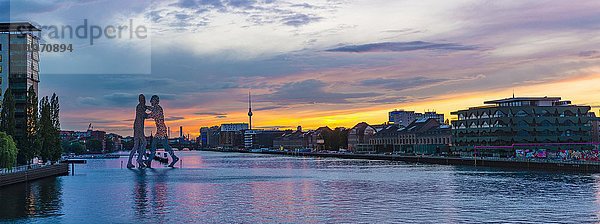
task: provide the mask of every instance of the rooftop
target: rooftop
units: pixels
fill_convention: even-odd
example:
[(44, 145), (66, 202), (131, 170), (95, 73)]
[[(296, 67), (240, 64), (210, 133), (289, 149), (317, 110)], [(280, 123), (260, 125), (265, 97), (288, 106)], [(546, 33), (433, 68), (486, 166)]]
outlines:
[(551, 101), (556, 102), (561, 100), (561, 97), (550, 97), (544, 96), (546, 97), (516, 97), (501, 99), (498, 100), (484, 101), (484, 104), (493, 104), (508, 103), (512, 102), (531, 101)]
[(42, 30), (28, 22), (14, 22), (12, 23), (0, 23), (0, 32), (25, 32), (40, 31)]

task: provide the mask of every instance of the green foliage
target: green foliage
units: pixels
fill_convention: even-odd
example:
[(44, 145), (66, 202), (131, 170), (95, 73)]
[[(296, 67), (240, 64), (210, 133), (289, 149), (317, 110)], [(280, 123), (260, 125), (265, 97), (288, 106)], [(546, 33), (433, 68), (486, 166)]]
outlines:
[(12, 137), (8, 135), (4, 132), (0, 132), (0, 168), (10, 168), (15, 166), (17, 158), (18, 150), (14, 141)]
[(50, 111), (52, 124), (54, 131), (52, 148), (51, 159), (54, 161), (59, 160), (63, 150), (61, 144), (60, 133), (61, 128), (60, 125), (60, 109), (59, 100), (58, 96), (54, 93), (50, 101)]
[(52, 135), (54, 134), (54, 129), (52, 125), (50, 110), (50, 107), (47, 96), (41, 99), (41, 106), (39, 124), (39, 136), (41, 143), (40, 157), (45, 161), (50, 160), (52, 152), (50, 149), (53, 143)]
[(91, 139), (86, 141), (86, 149), (93, 152), (101, 152), (102, 150), (102, 142), (98, 140), (94, 139)]
[(66, 153), (75, 153), (76, 155), (80, 155), (85, 153), (86, 151), (86, 146), (78, 142), (62, 142), (62, 147)]
[(106, 151), (109, 152), (114, 152), (116, 149), (116, 144), (112, 139), (108, 138), (107, 137), (105, 142), (106, 146)]
[(40, 111), (39, 123), (38, 136), (41, 143), (40, 156), (43, 160), (56, 161), (59, 159), (62, 152), (62, 146), (60, 140), (60, 129), (58, 120), (58, 99), (54, 94), (50, 101), (47, 96), (41, 99), (40, 104), (41, 104)]
[(0, 113), (0, 131), (2, 131), (11, 136), (15, 136), (16, 129), (15, 118), (15, 101), (14, 97), (10, 88), (8, 88), (5, 93), (4, 96), (2, 103), (2, 110)]
[(30, 163), (33, 158), (40, 153), (41, 143), (38, 134), (38, 123), (39, 119), (38, 102), (38, 98), (33, 88), (34, 87), (30, 87), (27, 94), (25, 114), (25, 128), (22, 134), (17, 140), (18, 145), (19, 149), (18, 159), (20, 163)]

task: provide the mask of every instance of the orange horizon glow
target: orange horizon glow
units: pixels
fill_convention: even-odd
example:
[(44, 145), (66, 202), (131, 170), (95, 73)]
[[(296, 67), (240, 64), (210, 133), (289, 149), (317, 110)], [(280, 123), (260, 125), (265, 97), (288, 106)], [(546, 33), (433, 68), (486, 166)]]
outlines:
[[(332, 128), (339, 127), (350, 128), (362, 121), (372, 124), (381, 124), (388, 121), (388, 112), (396, 109), (413, 110), (419, 112), (433, 109), (437, 112), (445, 114), (446, 119), (453, 120), (449, 112), (482, 105), (484, 101), (512, 97), (513, 89), (516, 97), (529, 96), (537, 97), (550, 96), (561, 97), (566, 100), (571, 100), (573, 104), (582, 105), (588, 105), (598, 109), (595, 105), (600, 105), (600, 88), (596, 86), (600, 81), (600, 74), (595, 73), (574, 78), (568, 78), (528, 85), (519, 85), (509, 89), (505, 88), (490, 89), (485, 91), (474, 91), (438, 96), (418, 102), (402, 103), (396, 105), (386, 104), (346, 110), (333, 110), (323, 111), (317, 110), (313, 107), (267, 111), (255, 111), (253, 118), (253, 128), (260, 129), (264, 127), (282, 127), (279, 129), (293, 129), (297, 126), (301, 126), (305, 129), (314, 129), (325, 126)], [(213, 119), (209, 121), (200, 116), (181, 114), (187, 118), (181, 120), (167, 123), (171, 128), (172, 133), (178, 133), (180, 125), (184, 127), (184, 133), (193, 136), (198, 136), (200, 127), (211, 126), (216, 126), (226, 123), (248, 122), (247, 111), (229, 113), (227, 119)], [(149, 120), (146, 127), (153, 127), (153, 123)], [(169, 114), (178, 114), (176, 109)]]

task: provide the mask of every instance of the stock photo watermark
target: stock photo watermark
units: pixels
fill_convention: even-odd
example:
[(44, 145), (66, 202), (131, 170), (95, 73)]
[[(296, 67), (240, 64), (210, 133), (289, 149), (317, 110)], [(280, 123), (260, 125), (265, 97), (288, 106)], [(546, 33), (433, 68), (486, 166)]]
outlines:
[(32, 42), (25, 48), (29, 51), (50, 52), (74, 52), (73, 41), (78, 40), (85, 40), (85, 43), (92, 46), (102, 39), (112, 40), (117, 39), (140, 40), (145, 40), (149, 38), (149, 29), (146, 25), (137, 23), (133, 19), (129, 19), (126, 24), (110, 25), (105, 25), (103, 26), (89, 23), (88, 19), (83, 19), (81, 24), (73, 25), (36, 25), (35, 27), (21, 26), (15, 29), (20, 32), (25, 31), (35, 31), (40, 39), (47, 41), (58, 40), (62, 40), (63, 43), (58, 44), (36, 43)]

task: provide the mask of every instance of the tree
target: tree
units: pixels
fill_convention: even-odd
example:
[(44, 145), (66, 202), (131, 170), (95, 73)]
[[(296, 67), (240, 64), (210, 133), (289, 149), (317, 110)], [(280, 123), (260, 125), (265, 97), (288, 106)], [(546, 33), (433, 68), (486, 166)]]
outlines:
[(51, 118), (50, 104), (48, 100), (48, 97), (44, 97), (40, 102), (41, 106), (40, 109), (40, 113), (38, 135), (41, 143), (41, 147), (39, 155), (44, 161), (51, 160), (52, 154), (53, 140), (52, 136), (54, 133), (54, 129)]
[(38, 134), (41, 144), (40, 155), (43, 160), (53, 161), (57, 161), (59, 159), (62, 152), (62, 148), (60, 140), (60, 130), (58, 118), (58, 99), (54, 93), (51, 100), (46, 96), (40, 102), (41, 106), (40, 111)]
[(61, 146), (60, 132), (61, 128), (60, 127), (60, 110), (59, 99), (55, 92), (53, 94), (50, 101), (50, 117), (54, 133), (53, 132), (52, 139), (53, 139), (52, 148), (51, 158), (54, 162), (55, 161), (59, 159), (63, 151), (62, 144)]
[(10, 88), (8, 88), (5, 93), (4, 96), (2, 104), (2, 110), (0, 113), (0, 131), (2, 131), (9, 135), (14, 137), (15, 135), (16, 130), (15, 117), (15, 101), (14, 97)]
[(17, 142), (20, 149), (19, 152), (19, 163), (30, 163), (34, 156), (39, 155), (41, 144), (38, 134), (38, 121), (39, 117), (38, 110), (38, 98), (32, 85), (29, 89), (27, 94), (25, 114), (25, 120), (26, 118), (24, 133), (20, 137)]
[(60, 131), (60, 126), (59, 111), (60, 113), (59, 99), (55, 92), (53, 94), (50, 101), (50, 105), (51, 117), (52, 123), (54, 128)]
[(102, 150), (102, 142), (98, 140), (94, 139), (88, 139), (90, 140), (86, 141), (86, 149), (93, 152), (101, 152)]
[(4, 132), (0, 132), (0, 168), (11, 168), (15, 166), (17, 158), (18, 150), (14, 141), (12, 137)]
[(106, 151), (109, 152), (114, 152), (116, 149), (116, 143), (111, 139), (113, 138), (106, 138), (105, 141), (106, 147)]
[(68, 153), (73, 153), (77, 155), (84, 154), (86, 150), (85, 145), (82, 144), (78, 142), (62, 142), (62, 148)]

